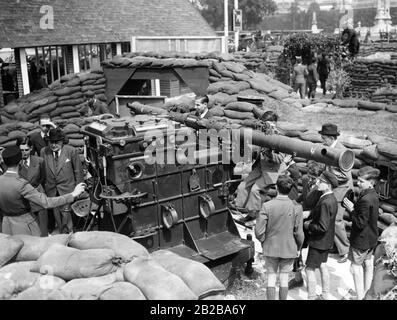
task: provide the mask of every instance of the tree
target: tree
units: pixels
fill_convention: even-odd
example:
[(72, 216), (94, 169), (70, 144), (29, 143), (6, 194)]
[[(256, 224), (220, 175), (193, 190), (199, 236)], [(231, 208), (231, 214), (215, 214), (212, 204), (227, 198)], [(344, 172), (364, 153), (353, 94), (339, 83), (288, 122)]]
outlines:
[[(265, 16), (274, 14), (277, 9), (276, 3), (272, 0), (239, 0), (239, 7), (243, 12), (243, 29), (255, 29), (264, 20)], [(211, 26), (215, 29), (221, 29), (224, 25), (224, 0), (190, 0), (196, 7)], [(232, 10), (234, 6), (234, 0), (229, 0), (229, 21), (232, 21)], [(233, 26), (231, 22), (229, 26)]]
[(296, 28), (296, 18), (299, 13), (299, 10), (297, 1), (295, 0), (295, 2), (291, 3), (290, 13), (291, 17), (292, 25), (292, 29), (295, 30)]

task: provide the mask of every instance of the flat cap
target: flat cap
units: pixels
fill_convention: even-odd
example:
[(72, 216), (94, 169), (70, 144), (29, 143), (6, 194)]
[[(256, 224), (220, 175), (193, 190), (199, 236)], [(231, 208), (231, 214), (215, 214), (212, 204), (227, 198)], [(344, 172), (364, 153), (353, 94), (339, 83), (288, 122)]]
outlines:
[(6, 166), (14, 166), (18, 164), (21, 160), (22, 158), (22, 154), (19, 146), (12, 146), (5, 148), (2, 153), (2, 157), (4, 162)]
[(327, 182), (334, 188), (338, 187), (339, 184), (338, 181), (337, 177), (332, 173), (328, 171), (323, 171), (319, 178), (320, 179)]
[(372, 167), (370, 166), (367, 166), (360, 168), (358, 172), (358, 177), (361, 177), (365, 179), (376, 179), (378, 178), (380, 174), (380, 170)]

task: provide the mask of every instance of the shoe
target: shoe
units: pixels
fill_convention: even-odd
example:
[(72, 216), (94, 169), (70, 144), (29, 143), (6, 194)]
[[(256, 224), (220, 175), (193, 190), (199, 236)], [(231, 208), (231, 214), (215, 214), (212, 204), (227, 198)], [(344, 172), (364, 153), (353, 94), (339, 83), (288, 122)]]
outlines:
[(336, 261), (339, 263), (345, 263), (348, 259), (348, 254), (344, 254), (346, 255), (341, 256), (339, 260)]
[(298, 281), (295, 279), (291, 279), (288, 284), (288, 286), (289, 290), (293, 290), (292, 289), (304, 286), (304, 282), (302, 278), (300, 281)]

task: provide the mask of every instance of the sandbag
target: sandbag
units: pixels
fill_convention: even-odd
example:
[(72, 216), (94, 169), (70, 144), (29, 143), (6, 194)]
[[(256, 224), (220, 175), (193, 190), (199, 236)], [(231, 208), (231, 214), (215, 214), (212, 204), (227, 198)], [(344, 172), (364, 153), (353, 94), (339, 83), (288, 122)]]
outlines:
[(246, 67), (245, 67), (241, 64), (233, 62), (224, 62), (222, 63), (224, 67), (234, 73), (238, 73), (239, 74), (243, 72), (243, 71), (247, 69)]
[(397, 222), (397, 219), (393, 214), (384, 212), (384, 213), (379, 215), (379, 220), (383, 222), (384, 223), (389, 226), (390, 225)]
[(67, 281), (74, 279), (83, 278), (98, 277), (110, 274), (116, 272), (123, 260), (115, 254), (113, 250), (107, 249), (97, 249), (79, 250), (74, 248), (62, 246), (58, 244), (54, 244), (43, 254), (41, 255), (36, 264), (32, 269), (32, 271), (46, 274), (45, 268), (51, 268), (52, 274)]
[(229, 110), (243, 112), (252, 112), (255, 106), (256, 105), (247, 102), (243, 102), (237, 101), (238, 102), (233, 102), (229, 103), (225, 106), (225, 110)]
[(16, 282), (15, 282), (12, 280), (1, 278), (0, 279), (0, 300), (8, 300), (14, 297), (14, 292), (17, 292), (16, 287)]
[[(77, 77), (74, 78), (64, 83), (65, 86), (68, 87), (72, 87), (79, 86), (80, 84), (80, 79)], [(62, 80), (61, 81), (62, 83)]]
[(299, 135), (300, 139), (301, 139), (305, 141), (309, 141), (315, 143), (322, 143), (323, 141), (321, 137), (321, 135), (314, 131), (308, 131), (306, 132), (301, 132)]
[(4, 109), (7, 113), (12, 114), (14, 114), (22, 109), (21, 108), (15, 101), (13, 101), (11, 102), (4, 107)]
[(147, 257), (138, 257), (124, 267), (124, 276), (125, 280), (131, 283), (139, 288), (148, 300), (196, 300), (198, 298), (184, 282), (181, 278), (165, 270), (159, 263), (152, 259)]
[(158, 250), (151, 254), (152, 258), (168, 271), (176, 275), (182, 279), (193, 292), (195, 294), (201, 299), (212, 294), (225, 292), (226, 288), (212, 272), (210, 269), (203, 264), (180, 256), (168, 250)]
[(387, 213), (392, 213), (397, 212), (397, 206), (384, 202), (381, 201), (379, 207)]
[(289, 97), (290, 95), (287, 91), (283, 90), (277, 90), (268, 94), (269, 96), (277, 100), (281, 100), (280, 101)]
[(60, 291), (67, 296), (72, 300), (98, 300), (101, 295), (112, 286), (115, 282), (123, 280), (122, 273), (118, 272), (117, 273), (107, 274), (109, 275), (98, 277), (93, 277), (82, 279), (75, 279), (70, 281), (61, 287)]
[(57, 102), (55, 102), (50, 104), (49, 104), (39, 108), (33, 111), (30, 115), (33, 116), (41, 116), (39, 115), (50, 113), (57, 108)]
[(53, 91), (56, 96), (68, 96), (73, 94), (74, 93), (81, 91), (81, 87), (79, 86), (75, 86), (77, 87), (67, 87)]
[(396, 160), (397, 158), (397, 143), (393, 142), (382, 142), (378, 144), (378, 149), (379, 153), (391, 159)]
[(76, 107), (74, 106), (63, 106), (65, 107), (61, 107), (54, 109), (56, 110), (51, 111), (50, 114), (51, 117), (55, 117), (60, 115), (64, 113), (74, 112), (76, 111)]
[(65, 234), (60, 234), (58, 235), (54, 235), (50, 237), (38, 237), (27, 235), (15, 235), (11, 237), (18, 241), (22, 241), (23, 246), (16, 256), (16, 261), (35, 261), (54, 244), (58, 244), (66, 246), (68, 241), (69, 235)]
[(71, 123), (69, 123), (61, 130), (66, 134), (75, 133), (79, 133), (80, 131), (80, 127), (75, 124)]
[(11, 139), (25, 138), (26, 137), (26, 133), (22, 131), (18, 130), (14, 130), (16, 131), (12, 131), (8, 133), (8, 137)]
[[(39, 273), (31, 272), (31, 268), (34, 266), (35, 262), (33, 260), (28, 262), (20, 262), (12, 263), (2, 267), (0, 270), (0, 281), (3, 281), (2, 285), (8, 285), (7, 289), (2, 288), (5, 291), (12, 291), (13, 294), (16, 294), (25, 290), (33, 286), (36, 282), (40, 275)], [(11, 280), (11, 283), (7, 281), (5, 283), (4, 280)]]
[(224, 110), (225, 116), (232, 119), (242, 119), (240, 120), (249, 119), (253, 119), (255, 118), (253, 113), (251, 112), (241, 112), (230, 110)]
[(71, 99), (59, 101), (58, 104), (59, 107), (68, 106), (75, 106), (85, 102), (85, 99), (83, 98), (79, 98), (75, 99)]
[(117, 282), (113, 284), (100, 295), (99, 300), (114, 300), (118, 301), (123, 300), (146, 300), (146, 298), (138, 287), (128, 282)]
[(235, 95), (229, 95), (225, 93), (221, 92), (219, 92), (217, 93), (209, 96), (209, 105), (213, 105), (217, 104), (226, 105), (231, 102), (237, 101), (237, 96)]
[(397, 113), (397, 105), (393, 104), (394, 105), (386, 105), (386, 110), (392, 113)]
[(367, 101), (358, 101), (358, 109), (370, 110), (375, 111), (381, 110), (385, 110), (386, 106), (387, 105), (383, 103), (379, 103)]
[(24, 122), (29, 120), (29, 115), (24, 112), (20, 111), (19, 111), (14, 114), (14, 116), (15, 120), (20, 121), (24, 121)]
[(77, 118), (81, 116), (82, 115), (78, 112), (76, 111), (74, 112), (70, 112), (61, 114), (61, 118), (64, 119)]
[(1, 267), (9, 262), (10, 260), (16, 256), (23, 246), (24, 244), (21, 240), (13, 238), (14, 237), (4, 234), (0, 233), (0, 267)]
[(341, 108), (357, 108), (358, 106), (358, 102), (357, 100), (347, 99), (332, 99), (334, 100), (330, 100), (329, 102), (334, 105)]
[(368, 140), (356, 138), (351, 136), (341, 136), (339, 140), (342, 144), (348, 148), (359, 149), (363, 149), (373, 144), (372, 143), (372, 142)]
[(218, 106), (212, 108), (208, 111), (209, 113), (209, 117), (217, 116), (221, 117), (224, 116), (224, 109), (222, 107)]
[(84, 147), (85, 143), (83, 139), (73, 139), (68, 137), (69, 139), (68, 145), (69, 143), (69, 145), (74, 147), (76, 148), (80, 147)]
[(130, 261), (137, 257), (148, 256), (149, 254), (145, 247), (128, 237), (124, 235), (117, 233), (101, 231), (91, 231), (89, 232), (77, 232), (72, 235), (68, 245), (74, 248), (83, 250), (90, 249), (110, 249), (114, 251), (116, 255), (122, 257), (126, 261)]
[(103, 74), (92, 73), (92, 72), (90, 73), (81, 73), (77, 74), (77, 76), (83, 84), (86, 80), (97, 80), (101, 78), (103, 78)]
[(13, 300), (35, 300), (39, 301), (56, 300), (70, 300), (70, 298), (66, 296), (58, 289), (51, 290), (47, 290), (35, 287), (31, 287), (17, 295), (15, 296), (17, 297), (10, 299)]
[(211, 68), (210, 67), (209, 72), (210, 76), (218, 78), (221, 78), (221, 74), (216, 71), (215, 69)]
[(361, 154), (362, 156), (372, 160), (376, 160), (379, 158), (379, 154), (377, 145), (375, 144), (369, 146), (364, 148)]
[(269, 94), (272, 92), (277, 90), (277, 88), (268, 82), (255, 78), (253, 79), (248, 80), (248, 82), (251, 86), (251, 88), (259, 92), (263, 92), (267, 94)]
[(379, 263), (375, 266), (372, 283), (370, 288), (366, 294), (364, 300), (375, 300), (381, 295), (387, 294), (396, 284), (396, 278), (389, 274), (387, 267), (383, 263)]
[(277, 121), (277, 128), (283, 131), (298, 131), (303, 132), (307, 131), (306, 125), (302, 123), (298, 123), (288, 122), (279, 121), (278, 123)]
[(75, 133), (71, 133), (66, 135), (68, 137), (66, 138), (73, 139), (78, 139), (76, 140), (84, 139), (84, 135), (83, 134)]

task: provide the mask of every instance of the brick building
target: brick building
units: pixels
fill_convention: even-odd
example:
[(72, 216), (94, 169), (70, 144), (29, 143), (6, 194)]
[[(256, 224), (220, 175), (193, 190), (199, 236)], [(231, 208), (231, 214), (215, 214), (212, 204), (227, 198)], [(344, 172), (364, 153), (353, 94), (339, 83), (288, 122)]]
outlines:
[[(46, 72), (47, 82), (51, 83), (64, 74), (80, 72), (100, 65), (101, 61), (114, 55), (129, 51), (162, 48), (178, 51), (189, 51), (187, 38), (194, 38), (196, 42), (200, 39), (201, 45), (194, 50), (204, 50), (212, 47), (216, 35), (213, 30), (188, 0), (53, 0), (45, 2), (41, 0), (22, 0), (20, 1), (0, 1), (0, 48), (12, 48), (14, 52), (19, 95), (28, 94), (32, 89), (32, 73), (35, 78), (37, 73), (31, 71), (41, 68)], [(135, 37), (146, 37), (141, 46), (137, 46)], [(1, 101), (4, 95), (0, 92)]]

